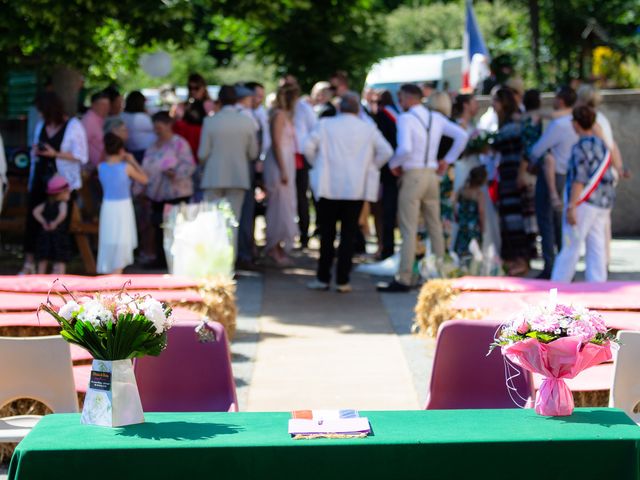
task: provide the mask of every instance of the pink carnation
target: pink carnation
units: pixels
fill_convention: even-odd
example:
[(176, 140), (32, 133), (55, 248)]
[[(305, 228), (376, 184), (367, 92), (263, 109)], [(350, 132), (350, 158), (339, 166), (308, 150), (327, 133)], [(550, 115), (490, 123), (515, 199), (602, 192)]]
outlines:
[(558, 317), (554, 314), (541, 314), (532, 319), (530, 323), (531, 330), (545, 332), (553, 332), (559, 328), (559, 321)]
[(574, 307), (566, 305), (558, 304), (555, 309), (555, 313), (561, 315), (569, 317), (572, 317), (575, 313)]
[(573, 321), (567, 329), (567, 334), (570, 336), (576, 336), (580, 337), (583, 343), (587, 343), (594, 339), (597, 333), (598, 333), (595, 327), (588, 321)]
[(524, 319), (522, 319), (516, 329), (518, 333), (523, 335), (527, 333), (529, 330), (529, 326), (528, 322)]
[(605, 333), (609, 330), (608, 329), (604, 321), (600, 315), (598, 314), (592, 314), (590, 318), (590, 321), (593, 326), (598, 333)]

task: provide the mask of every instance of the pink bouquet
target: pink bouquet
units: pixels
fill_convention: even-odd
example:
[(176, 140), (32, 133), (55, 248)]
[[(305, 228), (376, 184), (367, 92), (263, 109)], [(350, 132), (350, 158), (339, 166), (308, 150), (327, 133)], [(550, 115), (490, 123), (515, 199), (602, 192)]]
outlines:
[(616, 339), (608, 330), (601, 316), (587, 308), (556, 304), (555, 299), (557, 292), (552, 291), (550, 304), (528, 308), (503, 325), (490, 350), (500, 345), (504, 356), (516, 364), (529, 371), (543, 375), (545, 378), (536, 396), (535, 410), (538, 414), (546, 416), (568, 416), (573, 412), (574, 404), (572, 393), (563, 379), (573, 378), (583, 370), (612, 359), (611, 345)]

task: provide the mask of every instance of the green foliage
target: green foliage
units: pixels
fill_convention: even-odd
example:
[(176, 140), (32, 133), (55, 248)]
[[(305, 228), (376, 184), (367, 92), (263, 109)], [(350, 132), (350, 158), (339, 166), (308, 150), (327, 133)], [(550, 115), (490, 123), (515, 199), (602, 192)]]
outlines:
[[(391, 55), (398, 55), (438, 50), (462, 48), (462, 36), (464, 28), (464, 1), (459, 0), (445, 3), (435, 2), (429, 5), (416, 7), (402, 6), (386, 16), (387, 41)], [(517, 65), (527, 73), (531, 58), (527, 36), (523, 28), (527, 21), (527, 12), (523, 6), (509, 5), (503, 0), (475, 2), (474, 6), (479, 25), (492, 56), (508, 53), (513, 57)]]
[[(640, 11), (637, 0), (614, 0), (596, 3), (592, 0), (568, 0), (564, 1), (546, 0), (475, 0), (474, 7), (479, 25), (492, 56), (508, 54), (514, 59), (516, 69), (530, 84), (535, 81), (530, 19), (530, 8), (534, 3), (539, 6), (541, 43), (540, 54), (543, 83), (540, 87), (549, 87), (572, 78), (588, 78), (590, 74), (591, 53), (597, 45), (609, 45), (626, 59), (637, 58), (640, 51), (640, 36), (636, 29), (640, 21)], [(401, 2), (400, 6), (385, 16), (390, 54), (395, 55), (462, 47), (462, 33), (464, 26), (464, 0), (441, 1)], [(621, 62), (621, 72), (611, 72), (612, 79), (619, 86), (629, 86), (640, 81), (640, 77), (634, 76), (634, 62)], [(384, 5), (396, 2), (378, 1)]]
[(387, 41), (391, 55), (418, 53), (427, 51), (462, 48), (462, 29), (464, 25), (464, 10), (459, 3), (439, 4), (419, 7), (401, 6), (386, 16), (386, 25)]
[(541, 27), (543, 38), (551, 57), (555, 60), (555, 67), (547, 68), (547, 74), (555, 76), (557, 80), (566, 81), (571, 78), (581, 78), (588, 77), (590, 73), (591, 53), (596, 46), (609, 46), (627, 57), (637, 58), (640, 47), (640, 36), (637, 31), (637, 26), (640, 22), (640, 9), (637, 0), (610, 0), (597, 2), (592, 0), (566, 0), (559, 2), (552, 0), (539, 0), (541, 8)]
[[(566, 329), (562, 329), (560, 334), (538, 331), (530, 331), (525, 334), (517, 334), (506, 335), (502, 334), (490, 344), (488, 355), (496, 348), (509, 345), (529, 339), (534, 339), (542, 343), (549, 343), (558, 339), (563, 338), (568, 336)], [(599, 333), (589, 342), (598, 345), (603, 345), (607, 343), (619, 343), (618, 339), (609, 330), (605, 333)]]
[(103, 325), (95, 326), (89, 322), (76, 319), (68, 321), (47, 305), (43, 305), (42, 309), (53, 316), (61, 327), (61, 336), (69, 342), (77, 345), (88, 351), (95, 358), (101, 360), (114, 360), (129, 359), (148, 355), (157, 356), (165, 349), (167, 340), (166, 333), (158, 334), (153, 323), (141, 315), (121, 314), (115, 323), (110, 321)]
[(186, 41), (189, 35), (181, 26), (192, 17), (192, 9), (188, 0), (177, 0), (161, 2), (149, 0), (120, 0), (116, 2), (85, 0), (0, 0), (0, 29), (3, 33), (0, 37), (0, 49), (4, 54), (4, 60), (8, 65), (29, 64), (40, 65), (45, 71), (59, 64), (85, 69), (110, 55), (122, 55), (126, 59), (134, 54), (135, 50), (154, 41), (171, 39), (182, 42)]
[(311, 2), (299, 2), (289, 5), (281, 4), (277, 15), (270, 22), (261, 17), (249, 19), (217, 19), (209, 39), (228, 46), (232, 51), (254, 53), (257, 58), (262, 58), (267, 64), (275, 64), (279, 74), (287, 72), (296, 76), (304, 90), (308, 89), (318, 80), (326, 79), (333, 71), (340, 69), (348, 71), (352, 78), (352, 88), (358, 88), (362, 83), (370, 65), (386, 53), (383, 32), (383, 21), (373, 12), (371, 0), (318, 0)]
[[(161, 83), (183, 83), (189, 71), (199, 71), (212, 83), (248, 78), (268, 81), (286, 70), (296, 75), (305, 89), (339, 68), (351, 73), (354, 88), (358, 88), (372, 63), (385, 56), (461, 47), (464, 13), (464, 0), (281, 0), (122, 0), (116, 1), (76, 0), (0, 0), (0, 73), (19, 66), (49, 75), (56, 65), (62, 64), (77, 68), (94, 81), (121, 80), (128, 86), (137, 77), (136, 88), (160, 83), (141, 74), (136, 65), (139, 54), (161, 46), (174, 56), (174, 72)], [(622, 65), (629, 70), (618, 75), (625, 85), (638, 81), (636, 65), (640, 45), (638, 0), (475, 0), (474, 5), (480, 26), (492, 55), (509, 54), (516, 60), (516, 67), (526, 80), (535, 79), (531, 40), (530, 9), (537, 6), (540, 14), (540, 62), (547, 85), (573, 77), (588, 77), (591, 70), (591, 53), (595, 47), (605, 45), (622, 55)]]
[(547, 332), (531, 331), (532, 332), (528, 332), (525, 336), (531, 338), (536, 339), (543, 343), (547, 343), (560, 337), (557, 335), (551, 334)]

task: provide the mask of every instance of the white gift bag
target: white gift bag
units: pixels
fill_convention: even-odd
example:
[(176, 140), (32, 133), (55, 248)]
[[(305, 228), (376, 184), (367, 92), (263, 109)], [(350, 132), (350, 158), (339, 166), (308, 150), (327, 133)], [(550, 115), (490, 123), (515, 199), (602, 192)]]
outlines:
[(234, 249), (232, 242), (232, 229), (235, 223), (226, 202), (195, 204), (175, 207), (169, 211), (165, 223), (165, 248), (170, 273), (198, 278), (223, 275), (229, 277), (233, 275)]
[(144, 417), (140, 398), (131, 359), (124, 359), (115, 361), (93, 360), (89, 384), (86, 394), (80, 423), (85, 424), (112, 427), (116, 427), (134, 424), (144, 423)]

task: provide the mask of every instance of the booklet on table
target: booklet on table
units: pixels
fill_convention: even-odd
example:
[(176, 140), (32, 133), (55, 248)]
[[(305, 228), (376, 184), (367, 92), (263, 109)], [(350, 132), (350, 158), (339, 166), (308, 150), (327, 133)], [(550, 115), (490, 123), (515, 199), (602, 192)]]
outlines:
[(368, 418), (359, 416), (358, 410), (299, 410), (292, 412), (292, 417), (289, 421), (288, 432), (296, 438), (301, 438), (332, 437), (336, 438), (363, 437), (369, 434), (371, 430)]

